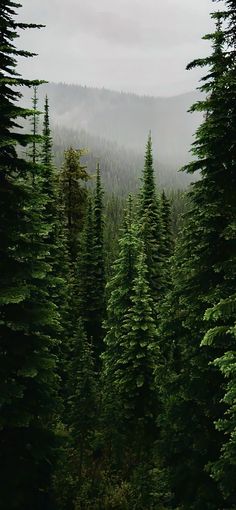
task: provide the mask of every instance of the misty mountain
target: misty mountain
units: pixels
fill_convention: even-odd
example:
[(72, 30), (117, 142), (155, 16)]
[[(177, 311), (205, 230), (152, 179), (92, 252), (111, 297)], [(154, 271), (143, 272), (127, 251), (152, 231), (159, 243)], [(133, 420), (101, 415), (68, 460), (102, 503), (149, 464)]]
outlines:
[[(89, 149), (88, 166), (94, 168), (95, 160), (99, 159), (109, 180), (107, 184), (108, 188), (121, 187), (132, 189), (137, 183), (137, 178), (143, 165), (143, 158), (148, 131), (152, 130), (154, 156), (161, 184), (165, 186), (181, 187), (190, 181), (190, 177), (182, 173), (178, 173), (178, 169), (190, 159), (189, 149), (193, 140), (193, 135), (201, 120), (200, 115), (186, 112), (194, 102), (199, 99), (199, 92), (193, 92), (173, 97), (162, 98), (143, 96), (75, 85), (49, 83), (39, 87), (39, 108), (42, 108), (42, 100), (47, 92), (49, 97), (51, 117), (54, 135), (54, 148), (57, 165), (61, 164), (64, 149), (69, 145), (78, 146), (85, 146)], [(29, 99), (31, 91), (27, 91), (25, 98)]]

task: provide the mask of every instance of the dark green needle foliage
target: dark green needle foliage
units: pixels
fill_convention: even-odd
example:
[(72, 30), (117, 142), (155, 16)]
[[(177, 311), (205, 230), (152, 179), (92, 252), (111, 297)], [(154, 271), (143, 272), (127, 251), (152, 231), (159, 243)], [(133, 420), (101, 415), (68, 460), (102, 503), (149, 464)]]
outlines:
[(44, 217), (51, 226), (49, 239), (50, 243), (50, 263), (52, 263), (55, 286), (52, 290), (52, 294), (61, 314), (65, 312), (65, 302), (68, 298), (67, 292), (68, 272), (69, 263), (68, 256), (68, 252), (66, 244), (66, 230), (63, 212), (63, 208), (60, 202), (59, 197), (60, 192), (59, 187), (57, 170), (54, 165), (52, 150), (53, 144), (50, 125), (49, 104), (47, 95), (45, 98), (43, 125), (43, 133), (41, 139), (41, 147), (40, 156), (42, 171), (42, 190), (47, 198), (47, 202), (44, 213)]
[(52, 147), (53, 143), (51, 133), (50, 125), (49, 106), (49, 102), (47, 94), (45, 98), (44, 111), (43, 136), (42, 150), (42, 154), (41, 158), (43, 165), (50, 168), (53, 167)]
[(31, 128), (32, 134), (32, 141), (30, 149), (28, 152), (28, 155), (30, 159), (34, 165), (38, 162), (39, 152), (39, 142), (41, 141), (39, 135), (38, 128), (39, 130), (39, 117), (40, 113), (38, 110), (38, 101), (37, 86), (33, 86), (32, 108)]
[(40, 142), (40, 154), (42, 177), (42, 191), (48, 199), (44, 211), (44, 219), (50, 226), (50, 231), (47, 241), (50, 245), (50, 250), (48, 254), (48, 260), (51, 266), (52, 285), (50, 291), (53, 300), (57, 307), (60, 318), (60, 327), (57, 332), (59, 341), (55, 344), (55, 352), (58, 356), (58, 372), (60, 376), (60, 381), (61, 393), (65, 398), (65, 386), (67, 377), (66, 373), (67, 369), (66, 365), (66, 361), (68, 357), (69, 340), (68, 339), (70, 330), (69, 325), (70, 321), (69, 312), (70, 281), (68, 277), (70, 268), (66, 232), (65, 217), (63, 207), (60, 200), (60, 193), (58, 177), (58, 173), (54, 165), (52, 150), (53, 144), (50, 125), (49, 103), (47, 95), (45, 98), (43, 124), (43, 133)]
[(171, 209), (169, 200), (167, 197), (165, 192), (163, 191), (161, 195), (161, 207), (162, 229), (162, 242), (161, 246), (163, 258), (162, 274), (165, 290), (166, 292), (170, 288), (171, 282), (171, 263), (170, 258), (173, 254), (173, 238), (171, 220)]
[(98, 386), (93, 357), (93, 352), (92, 345), (88, 341), (82, 325), (79, 320), (75, 329), (71, 344), (71, 356), (68, 368), (70, 395), (68, 404), (68, 421), (70, 429), (70, 443), (72, 448), (69, 449), (69, 463), (74, 486), (73, 493), (69, 497), (78, 501), (83, 498), (91, 482), (90, 478), (91, 476), (93, 459), (92, 452), (97, 423), (98, 403)]
[(90, 197), (88, 200), (85, 218), (84, 228), (81, 236), (80, 253), (78, 259), (78, 265), (75, 282), (75, 301), (78, 308), (78, 313), (81, 318), (87, 335), (90, 341), (94, 343), (94, 333), (96, 336), (96, 325), (94, 321), (96, 312), (96, 282), (95, 278), (96, 266), (96, 262), (94, 254), (95, 250), (94, 216), (93, 213), (92, 201)]
[[(123, 216), (123, 198), (112, 194), (107, 200), (105, 210), (100, 168), (97, 164), (95, 188), (87, 184), (90, 178), (83, 160), (87, 151), (68, 146), (63, 167), (59, 172), (54, 167), (48, 96), (44, 106), (43, 131), (40, 136), (37, 88), (42, 82), (25, 80), (17, 73), (17, 57), (32, 57), (32, 53), (16, 49), (15, 42), (21, 30), (40, 27), (15, 21), (19, 2), (1, 0), (0, 73), (0, 446), (0, 510), (168, 510), (236, 510), (235, 478), (236, 470), (236, 366), (235, 331), (236, 301), (236, 174), (235, 163), (236, 145), (236, 9), (235, 0), (224, 0), (225, 7), (211, 15), (217, 28), (204, 38), (212, 43), (212, 53), (206, 58), (195, 59), (187, 68), (204, 67), (208, 70), (201, 83), (202, 98), (190, 110), (203, 114), (203, 121), (197, 132), (192, 148), (193, 161), (184, 168), (188, 173), (200, 175), (185, 196), (180, 192), (173, 194), (172, 209), (165, 193), (159, 194), (155, 181), (151, 133), (147, 141), (141, 189), (133, 207), (131, 196)], [(32, 109), (19, 107), (21, 86), (32, 87)], [(24, 130), (28, 119), (31, 124), (30, 135)], [(173, 256), (172, 226), (176, 241)], [(184, 220), (178, 219), (181, 210), (185, 210)], [(119, 244), (118, 231), (124, 217)], [(105, 288), (105, 271), (110, 280)]]
[(122, 235), (119, 243), (120, 249), (118, 257), (113, 268), (113, 275), (107, 286), (108, 301), (107, 308), (107, 316), (105, 324), (106, 334), (104, 341), (105, 345), (105, 351), (102, 355), (103, 367), (103, 375), (104, 411), (106, 416), (107, 426), (111, 434), (119, 432), (118, 427), (114, 430), (113, 424), (117, 422), (119, 415), (119, 405), (117, 405), (117, 395), (114, 380), (114, 376), (117, 363), (122, 350), (121, 343), (121, 325), (123, 320), (131, 305), (131, 297), (134, 278), (136, 274), (136, 261), (138, 254), (138, 248), (139, 244), (137, 234), (137, 229), (134, 228), (132, 218), (132, 200), (130, 196), (126, 212)]
[(103, 350), (102, 340), (103, 338), (103, 331), (102, 324), (105, 317), (105, 275), (104, 252), (104, 215), (103, 194), (104, 194), (102, 186), (101, 177), (100, 165), (97, 163), (96, 176), (96, 187), (93, 202), (94, 226), (94, 240), (95, 244), (94, 248), (95, 270), (94, 278), (96, 287), (96, 298), (94, 320), (95, 324), (94, 328), (95, 332), (93, 336), (95, 344), (97, 344), (99, 353)]
[[(104, 393), (103, 402), (105, 417), (105, 425), (108, 436), (108, 442), (111, 446), (110, 459), (111, 465), (116, 466), (117, 472), (121, 471), (121, 476), (124, 482), (129, 484), (136, 499), (137, 508), (155, 508), (157, 501), (154, 496), (156, 479), (152, 480), (152, 473), (156, 466), (153, 453), (153, 446), (157, 436), (156, 417), (159, 411), (158, 398), (155, 381), (159, 355), (158, 336), (155, 320), (155, 305), (152, 298), (147, 277), (148, 271), (145, 258), (143, 241), (139, 237), (139, 230), (133, 222), (129, 203), (129, 208), (122, 237), (120, 241), (120, 253), (114, 267), (114, 274), (108, 287), (110, 294), (108, 305), (107, 334), (105, 338), (106, 349), (103, 355), (103, 389)], [(135, 502), (131, 498), (130, 503), (130, 509)], [(114, 430), (114, 421), (116, 425)]]
[[(50, 297), (51, 280), (51, 266), (48, 260), (49, 245), (47, 241), (51, 227), (44, 218), (47, 200), (42, 190), (43, 177), (40, 166), (19, 158), (16, 151), (18, 144), (26, 148), (32, 141), (32, 136), (25, 133), (20, 133), (19, 121), (31, 116), (33, 112), (19, 107), (16, 103), (20, 96), (19, 85), (32, 86), (38, 84), (21, 78), (16, 72), (16, 60), (18, 56), (31, 56), (30, 52), (17, 50), (14, 43), (19, 29), (25, 29), (37, 26), (15, 22), (15, 15), (19, 4), (8, 0), (3, 0), (0, 7), (1, 29), (0, 113), (1, 117), (0, 138), (0, 277), (0, 397), (1, 401), (0, 420), (0, 462), (2, 470), (0, 491), (1, 497), (1, 508), (9, 510), (32, 510), (32, 508), (49, 508), (49, 489), (54, 443), (54, 437), (50, 424), (55, 408), (55, 380), (54, 371), (56, 359), (52, 354), (52, 350), (58, 319), (56, 308)], [(33, 186), (31, 177), (33, 173), (35, 181)]]
[(83, 223), (86, 207), (87, 190), (84, 184), (89, 180), (89, 176), (86, 170), (86, 165), (81, 164), (81, 158), (88, 152), (84, 149), (74, 149), (71, 147), (65, 151), (65, 159), (60, 178), (60, 182), (62, 201), (65, 217), (67, 233), (68, 247), (70, 257), (72, 265), (74, 264), (78, 256), (79, 236), (83, 227)]
[[(75, 330), (72, 343), (71, 359), (69, 368), (71, 396), (70, 399), (70, 415), (69, 422), (71, 427), (74, 440), (74, 445), (82, 449), (88, 447), (89, 443), (89, 437), (94, 429), (96, 413), (96, 382), (92, 351), (92, 346), (87, 340), (86, 335), (80, 322), (79, 321), (77, 327)], [(81, 450), (81, 456), (83, 453)]]
[(162, 248), (162, 224), (160, 200), (156, 190), (154, 174), (152, 148), (152, 143), (151, 134), (149, 134), (146, 148), (145, 163), (142, 180), (142, 186), (139, 199), (139, 213), (141, 229), (141, 235), (144, 241), (147, 260), (149, 282), (152, 294), (155, 302), (159, 302), (162, 292), (164, 291), (162, 277), (162, 263), (163, 259)]
[(163, 318), (171, 352), (173, 374), (168, 379), (166, 389), (167, 400), (165, 408), (166, 418), (163, 428), (166, 462), (170, 469), (172, 485), (176, 498), (176, 505), (187, 510), (231, 508), (236, 499), (223, 501), (215, 483), (209, 473), (209, 466), (214, 465), (219, 457), (225, 439), (219, 426), (214, 426), (224, 417), (225, 407), (223, 400), (225, 382), (219, 369), (220, 362), (213, 363), (215, 358), (224, 360), (227, 352), (232, 350), (232, 335), (223, 334), (220, 340), (212, 349), (207, 342), (201, 343), (208, 328), (204, 316), (207, 309), (228, 298), (235, 293), (235, 227), (236, 210), (235, 193), (235, 82), (232, 78), (235, 72), (227, 31), (222, 30), (221, 14), (215, 14), (216, 22), (216, 31), (205, 38), (213, 40), (213, 54), (206, 58), (194, 61), (189, 67), (208, 65), (208, 74), (203, 79), (202, 91), (206, 94), (204, 99), (193, 106), (191, 110), (205, 112), (205, 120), (197, 132), (192, 152), (197, 158), (185, 168), (188, 172), (201, 171), (201, 179), (193, 185), (190, 194), (191, 207), (188, 213), (186, 226), (178, 243), (174, 274), (174, 288), (168, 302), (173, 306), (165, 311), (167, 316)]
[(89, 200), (85, 220), (84, 229), (81, 238), (80, 251), (78, 259), (78, 294), (79, 298), (78, 303), (78, 308), (88, 339), (92, 342), (96, 361), (99, 366), (99, 356), (103, 349), (103, 331), (102, 324), (104, 319), (105, 293), (104, 259), (103, 244), (103, 192), (101, 183), (100, 168), (98, 164), (96, 174), (96, 185), (95, 192)]
[(222, 356), (214, 359), (214, 365), (219, 368), (226, 379), (227, 383), (225, 387), (223, 399), (225, 406), (225, 413), (216, 423), (217, 430), (224, 432), (224, 437), (220, 452), (219, 458), (214, 463), (210, 463), (208, 468), (212, 475), (219, 485), (226, 499), (231, 503), (235, 503), (235, 480), (236, 458), (236, 411), (235, 407), (236, 391), (236, 351), (235, 347), (236, 327), (235, 319), (236, 317), (236, 296), (233, 295), (221, 301), (211, 308), (206, 311), (205, 318), (210, 326), (202, 342), (202, 346), (210, 346), (217, 351), (221, 344), (228, 345), (228, 348)]
[(152, 430), (155, 421), (154, 410), (156, 413), (156, 395), (154, 381), (154, 372), (157, 360), (158, 348), (158, 344), (157, 331), (154, 319), (154, 304), (150, 296), (150, 291), (147, 280), (147, 270), (143, 248), (143, 244), (141, 242), (138, 247), (139, 251), (135, 267), (136, 275), (132, 283), (131, 298), (131, 303), (128, 310), (125, 314), (121, 326), (120, 324), (121, 337), (120, 344), (121, 348), (121, 352), (116, 364), (116, 369), (114, 375), (117, 395), (122, 404), (125, 422), (127, 419), (127, 433), (130, 433), (129, 441), (133, 441), (135, 434), (145, 449), (145, 442), (151, 441), (152, 434)]
[(163, 191), (161, 195), (161, 205), (162, 227), (163, 231), (162, 248), (164, 257), (165, 257), (168, 261), (173, 252), (173, 238), (171, 226), (171, 208), (169, 200), (167, 197), (165, 192)]

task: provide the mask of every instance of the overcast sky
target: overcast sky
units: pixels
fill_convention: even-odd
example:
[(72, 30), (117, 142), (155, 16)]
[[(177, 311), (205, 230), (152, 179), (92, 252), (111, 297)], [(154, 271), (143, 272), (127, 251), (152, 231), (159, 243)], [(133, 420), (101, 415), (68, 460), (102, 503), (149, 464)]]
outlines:
[(19, 10), (18, 21), (28, 21), (46, 24), (46, 29), (25, 31), (17, 42), (18, 46), (40, 54), (32, 60), (20, 60), (20, 70), (25, 77), (45, 79), (49, 81), (73, 83), (158, 96), (174, 95), (196, 89), (202, 71), (185, 71), (186, 64), (196, 57), (204, 56), (209, 50), (209, 44), (200, 37), (213, 29), (209, 13), (220, 6), (209, 0), (22, 0), (23, 7)]

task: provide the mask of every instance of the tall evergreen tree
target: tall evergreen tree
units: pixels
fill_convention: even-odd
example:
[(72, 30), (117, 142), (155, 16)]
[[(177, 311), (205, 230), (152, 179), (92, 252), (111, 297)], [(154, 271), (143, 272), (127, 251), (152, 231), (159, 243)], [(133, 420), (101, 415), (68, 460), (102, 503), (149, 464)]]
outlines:
[(224, 381), (220, 372), (212, 362), (232, 349), (232, 337), (225, 335), (214, 351), (206, 343), (200, 347), (202, 339), (207, 328), (204, 316), (206, 309), (227, 298), (235, 292), (235, 263), (232, 256), (235, 252), (235, 239), (231, 226), (235, 221), (235, 159), (233, 149), (235, 145), (235, 115), (232, 100), (235, 96), (235, 83), (232, 79), (233, 71), (233, 62), (227, 39), (221, 25), (222, 14), (216, 13), (216, 32), (205, 38), (213, 40), (213, 54), (207, 58), (194, 61), (188, 68), (207, 65), (209, 70), (201, 88), (206, 95), (205, 99), (193, 106), (192, 111), (205, 112), (205, 120), (197, 132), (196, 140), (193, 146), (193, 154), (198, 157), (186, 169), (190, 172), (201, 170), (201, 179), (193, 185), (190, 195), (191, 207), (187, 217), (187, 223), (177, 248), (174, 278), (174, 288), (169, 299), (173, 307), (165, 312), (170, 316), (165, 321), (165, 331), (172, 353), (172, 375), (166, 383), (166, 413), (163, 430), (165, 441), (164, 455), (170, 468), (171, 481), (176, 497), (175, 504), (186, 510), (232, 508), (232, 500), (223, 500), (215, 484), (209, 474), (207, 467), (218, 459), (224, 438), (221, 431), (215, 429), (215, 423), (224, 416), (224, 406), (222, 402), (224, 395)]
[[(47, 259), (50, 245), (46, 242), (51, 226), (43, 219), (47, 200), (41, 189), (42, 178), (41, 167), (24, 160), (17, 155), (16, 145), (27, 147), (32, 141), (32, 136), (25, 133), (19, 133), (16, 118), (23, 119), (32, 115), (32, 111), (20, 107), (15, 103), (21, 96), (18, 90), (21, 85), (32, 86), (38, 83), (22, 79), (16, 72), (16, 58), (20, 56), (29, 57), (31, 53), (15, 48), (14, 41), (18, 36), (18, 30), (36, 27), (38, 26), (15, 22), (16, 9), (21, 5), (10, 0), (3, 0), (0, 7), (1, 27), (1, 49), (0, 94), (1, 124), (0, 133), (1, 140), (0, 157), (0, 238), (0, 273), (1, 277), (0, 304), (0, 379), (1, 383), (0, 440), (0, 463), (2, 467), (1, 486), (1, 507), (10, 510), (41, 508), (51, 508), (49, 500), (49, 492), (51, 465), (53, 457), (54, 439), (50, 424), (55, 407), (55, 358), (52, 354), (53, 339), (58, 322), (56, 308), (50, 297), (51, 279), (51, 267)], [(28, 176), (33, 174), (35, 181), (34, 186)]]
[(163, 190), (161, 197), (161, 207), (162, 229), (162, 239), (161, 248), (163, 257), (162, 276), (165, 291), (167, 291), (171, 284), (171, 269), (170, 258), (173, 253), (173, 237), (171, 223), (171, 215), (170, 204), (168, 198)]
[[(220, 301), (207, 311), (205, 315), (209, 328), (202, 342), (202, 346), (212, 346), (213, 350), (217, 352), (219, 346), (224, 345), (227, 349), (221, 355), (214, 360), (214, 364), (221, 372), (227, 381), (222, 400), (226, 407), (224, 415), (220, 417), (216, 423), (217, 430), (222, 431), (224, 435), (221, 446), (219, 458), (209, 466), (212, 475), (219, 485), (224, 496), (230, 507), (235, 504), (235, 477), (236, 455), (236, 418), (235, 407), (236, 385), (235, 316), (236, 307), (235, 302), (235, 288), (229, 286), (228, 295), (226, 293)], [(235, 64), (236, 58), (236, 6), (234, 1), (226, 0), (226, 9), (216, 15), (225, 21), (224, 36), (226, 47), (225, 56), (228, 70), (222, 78), (225, 88), (225, 102), (228, 107), (228, 142), (228, 153), (227, 170), (231, 173), (232, 184), (235, 188), (236, 178), (235, 174), (236, 114), (236, 68)], [(236, 245), (235, 236), (236, 208), (235, 201), (229, 189), (230, 183), (227, 189), (227, 196), (229, 200), (228, 209), (230, 213), (227, 226), (223, 233), (223, 237), (232, 251), (227, 253), (227, 259), (224, 265), (225, 280), (231, 282), (236, 278), (236, 264), (235, 249)]]
[(141, 233), (145, 246), (145, 250), (147, 257), (148, 277), (151, 290), (155, 303), (159, 301), (163, 291), (162, 270), (162, 261), (163, 257), (162, 252), (162, 233), (161, 210), (159, 196), (157, 195), (154, 176), (151, 133), (149, 135), (146, 148), (144, 172), (143, 170), (142, 186), (139, 199), (139, 212), (141, 229)]
[[(158, 406), (158, 397), (155, 381), (159, 355), (158, 344), (158, 335), (155, 321), (156, 313), (147, 278), (148, 271), (145, 260), (144, 243), (139, 237), (139, 229), (134, 225), (129, 212), (126, 218), (126, 223), (123, 235), (120, 241), (120, 253), (114, 267), (114, 275), (108, 286), (110, 293), (108, 304), (107, 334), (105, 338), (106, 349), (103, 355), (103, 399), (105, 431), (107, 435), (107, 441), (111, 448), (109, 455), (111, 464), (124, 482), (129, 484), (136, 495), (137, 508), (155, 508), (157, 502), (151, 473), (155, 466), (153, 451), (153, 446), (157, 437), (156, 416), (159, 411)], [(114, 430), (114, 421), (116, 426)]]
[(32, 141), (31, 150), (29, 151), (29, 155), (31, 158), (33, 164), (36, 164), (38, 159), (39, 154), (38, 145), (38, 136), (39, 117), (40, 113), (38, 110), (38, 103), (37, 86), (33, 87), (32, 108), (32, 118), (31, 122), (32, 128)]
[(108, 300), (107, 309), (107, 316), (105, 326), (107, 332), (104, 340), (105, 346), (105, 352), (102, 354), (103, 368), (102, 372), (104, 400), (104, 407), (106, 418), (111, 434), (114, 429), (114, 418), (116, 423), (119, 410), (116, 401), (116, 393), (114, 381), (114, 373), (117, 361), (121, 353), (121, 331), (120, 326), (126, 313), (127, 313), (131, 305), (131, 298), (133, 281), (136, 274), (136, 261), (138, 253), (138, 243), (137, 234), (134, 228), (132, 220), (132, 200), (130, 196), (125, 218), (122, 235), (119, 242), (120, 248), (119, 255), (114, 265), (112, 278), (107, 285)]
[(65, 151), (65, 161), (61, 172), (60, 179), (62, 202), (65, 214), (67, 234), (69, 255), (73, 266), (77, 258), (78, 254), (78, 249), (79, 235), (83, 227), (83, 221), (86, 208), (86, 204), (87, 190), (83, 184), (87, 182), (89, 178), (89, 176), (86, 170), (87, 167), (81, 163), (81, 159), (86, 153), (85, 149), (74, 149), (71, 147)]
[(51, 133), (50, 125), (49, 106), (48, 96), (46, 95), (45, 99), (44, 108), (44, 115), (43, 132), (43, 136), (42, 151), (41, 160), (45, 167), (50, 167), (50, 169), (53, 165), (52, 149), (53, 143)]
[(58, 357), (58, 372), (60, 381), (61, 409), (64, 407), (66, 413), (66, 386), (68, 377), (67, 372), (67, 365), (69, 345), (69, 329), (70, 319), (69, 314), (70, 280), (67, 276), (70, 272), (69, 256), (67, 242), (65, 219), (63, 207), (59, 198), (60, 192), (58, 178), (58, 174), (53, 162), (53, 156), (52, 151), (53, 143), (50, 125), (49, 102), (46, 94), (44, 107), (43, 132), (41, 139), (41, 148), (40, 155), (42, 172), (43, 176), (42, 183), (42, 190), (47, 198), (47, 203), (44, 210), (44, 218), (51, 226), (48, 239), (50, 246), (50, 251), (48, 255), (48, 259), (52, 269), (51, 274), (53, 278), (53, 284), (51, 288), (51, 295), (57, 307), (60, 319), (60, 328), (58, 328), (58, 341), (55, 346), (55, 352)]
[(97, 364), (99, 365), (99, 357), (103, 348), (103, 332), (102, 325), (104, 317), (105, 284), (104, 265), (103, 240), (103, 192), (101, 184), (100, 168), (98, 164), (96, 174), (96, 187), (94, 196), (89, 201), (86, 215), (84, 228), (81, 239), (80, 253), (78, 259), (78, 272), (77, 276), (78, 290), (78, 308), (88, 339), (93, 343), (95, 356)]
[(147, 278), (147, 269), (145, 259), (143, 242), (139, 246), (139, 253), (136, 262), (136, 275), (132, 283), (131, 298), (131, 304), (120, 325), (120, 342), (121, 350), (120, 355), (117, 359), (114, 374), (117, 398), (121, 400), (122, 407), (124, 412), (124, 422), (127, 429), (127, 434), (131, 443), (134, 439), (142, 444), (144, 449), (153, 442), (153, 427), (155, 430), (156, 412), (156, 392), (154, 380), (158, 353), (158, 341), (157, 330), (154, 319), (154, 304), (150, 294)]
[(94, 340), (98, 347), (99, 354), (103, 350), (103, 346), (102, 342), (103, 338), (103, 330), (102, 325), (105, 313), (105, 275), (104, 252), (104, 221), (103, 190), (101, 180), (100, 164), (97, 164), (96, 175), (96, 186), (94, 198), (94, 234), (95, 238), (94, 255), (96, 265), (94, 278), (96, 283), (96, 303), (94, 319), (95, 325), (94, 329), (96, 333), (94, 337)]
[(169, 200), (167, 197), (165, 192), (163, 190), (161, 197), (161, 208), (163, 236), (162, 244), (162, 248), (164, 257), (168, 260), (172, 254), (173, 250), (173, 237), (171, 227), (171, 209)]
[(93, 342), (94, 334), (94, 319), (96, 296), (96, 284), (94, 277), (96, 267), (96, 263), (94, 259), (95, 240), (94, 231), (94, 222), (92, 202), (90, 197), (88, 201), (83, 232), (81, 237), (80, 252), (78, 259), (77, 270), (75, 280), (75, 300), (77, 311), (82, 320), (84, 328), (89, 339)]
[(235, 347), (236, 325), (236, 295), (232, 295), (218, 303), (212, 308), (206, 311), (205, 318), (211, 326), (207, 332), (202, 342), (202, 346), (211, 346), (217, 350), (222, 343), (227, 344), (227, 341), (232, 346), (231, 350), (227, 350), (222, 356), (214, 360), (214, 365), (219, 368), (228, 382), (224, 391), (223, 401), (226, 407), (224, 415), (216, 423), (216, 428), (224, 433), (224, 439), (222, 443), (219, 458), (213, 463), (209, 464), (208, 468), (219, 485), (225, 497), (231, 504), (235, 503), (235, 477), (236, 455), (236, 411), (235, 407), (236, 387), (236, 351)]
[(68, 414), (68, 421), (70, 428), (71, 442), (74, 449), (78, 456), (78, 460), (76, 463), (76, 489), (77, 497), (80, 492), (83, 482), (89, 483), (86, 479), (87, 473), (91, 469), (92, 457), (91, 453), (93, 445), (93, 441), (97, 419), (98, 397), (98, 392), (97, 381), (94, 363), (92, 345), (88, 341), (80, 320), (79, 320), (75, 329), (71, 344), (71, 358), (68, 366), (70, 395), (69, 399)]

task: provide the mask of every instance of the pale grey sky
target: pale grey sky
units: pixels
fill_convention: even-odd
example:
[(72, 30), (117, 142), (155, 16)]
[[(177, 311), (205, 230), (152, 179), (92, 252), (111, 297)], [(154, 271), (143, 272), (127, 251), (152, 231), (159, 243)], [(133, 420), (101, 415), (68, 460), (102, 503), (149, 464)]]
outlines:
[(23, 7), (19, 11), (19, 21), (35, 22), (45, 24), (46, 29), (25, 31), (17, 43), (19, 47), (34, 51), (40, 55), (30, 60), (20, 59), (20, 70), (25, 77), (45, 79), (49, 81), (72, 83), (158, 96), (174, 95), (195, 89), (203, 71), (185, 71), (186, 64), (194, 58), (206, 55), (209, 50), (209, 43), (200, 39), (205, 33), (211, 31), (213, 25), (209, 13), (219, 8), (220, 4), (207, 0), (22, 0)]

